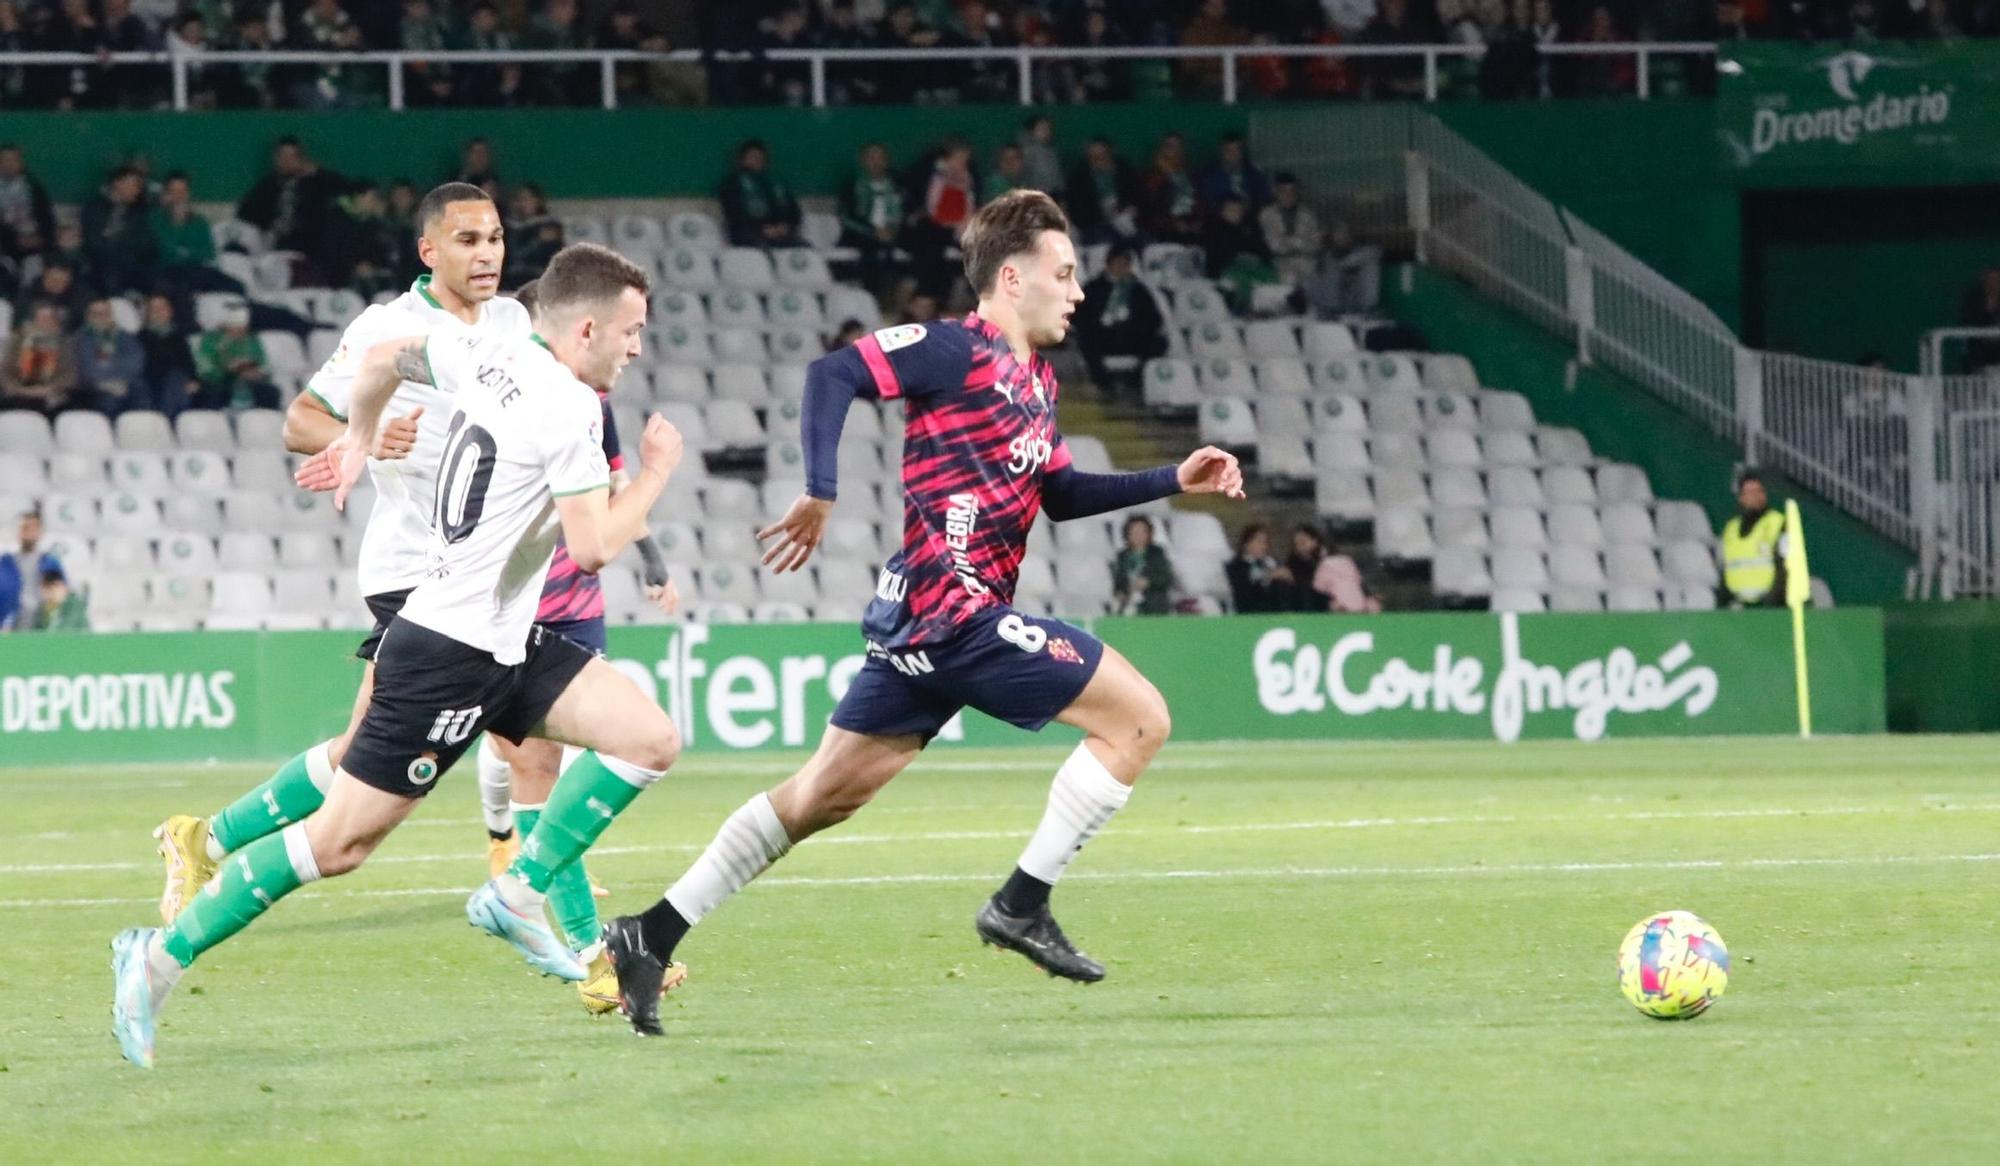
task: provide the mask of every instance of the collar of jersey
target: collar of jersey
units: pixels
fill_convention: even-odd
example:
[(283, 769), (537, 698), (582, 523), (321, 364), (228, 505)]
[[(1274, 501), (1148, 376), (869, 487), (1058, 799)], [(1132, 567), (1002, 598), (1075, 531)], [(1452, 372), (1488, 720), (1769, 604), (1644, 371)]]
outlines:
[(433, 277), (429, 274), (418, 276), (411, 289), (430, 306), (439, 310), (444, 310), (441, 304), (432, 294), (429, 289)]
[(534, 343), (553, 353), (549, 343), (537, 333), (530, 333), (529, 340)]

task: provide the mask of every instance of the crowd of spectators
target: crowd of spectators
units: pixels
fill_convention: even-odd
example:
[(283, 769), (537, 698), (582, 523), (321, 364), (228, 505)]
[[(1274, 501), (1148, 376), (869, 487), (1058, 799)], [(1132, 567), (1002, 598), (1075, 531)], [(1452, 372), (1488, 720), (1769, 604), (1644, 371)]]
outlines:
[[(1478, 87), (1490, 96), (1519, 97), (1630, 92), (1636, 79), (1631, 57), (1549, 57), (1538, 50), (1551, 43), (1712, 41), (1756, 37), (1862, 40), (2000, 35), (2000, 5), (1988, 0), (1162, 0), (749, 0), (712, 4), (689, 0), (546, 0), (196, 0), (0, 0), (0, 52), (247, 51), (291, 50), (331, 53), (613, 49), (659, 53), (698, 49), (700, 60), (621, 62), (613, 75), (620, 105), (805, 104), (813, 92), (808, 64), (772, 58), (777, 50), (1306, 45), (1481, 45)], [(188, 99), (197, 108), (331, 108), (382, 104), (388, 96), (387, 70), (373, 64), (240, 63), (193, 60)], [(417, 62), (405, 74), (405, 100), (416, 106), (594, 105), (601, 99), (598, 69), (586, 63), (532, 64)], [(825, 71), (826, 98), (833, 104), (1011, 102), (1019, 85), (1012, 61), (833, 62)], [(1032, 96), (1040, 104), (1221, 95), (1224, 78), (1219, 60), (1108, 58), (1054, 61), (1033, 71)], [(170, 75), (160, 66), (102, 61), (85, 65), (0, 68), (0, 108), (147, 108), (169, 101)], [(1254, 97), (1414, 96), (1423, 90), (1423, 68), (1413, 60), (1304, 58), (1248, 53), (1239, 59), (1239, 88)]]
[(1303, 523), (1292, 530), (1289, 554), (1282, 560), (1277, 557), (1268, 526), (1254, 522), (1244, 527), (1238, 537), (1238, 553), (1225, 567), (1235, 611), (1242, 613), (1296, 612), (1380, 613), (1383, 604), (1367, 592), (1357, 561), (1331, 544), (1322, 529)]

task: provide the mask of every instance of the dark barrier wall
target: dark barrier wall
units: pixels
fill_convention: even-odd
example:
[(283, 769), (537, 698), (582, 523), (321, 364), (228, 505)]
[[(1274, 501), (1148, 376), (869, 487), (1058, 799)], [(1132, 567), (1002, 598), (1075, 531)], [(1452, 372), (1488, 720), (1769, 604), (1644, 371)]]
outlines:
[(1954, 603), (1895, 604), (1884, 610), (1889, 727), (1898, 732), (2000, 732), (2000, 603), (1967, 601)]

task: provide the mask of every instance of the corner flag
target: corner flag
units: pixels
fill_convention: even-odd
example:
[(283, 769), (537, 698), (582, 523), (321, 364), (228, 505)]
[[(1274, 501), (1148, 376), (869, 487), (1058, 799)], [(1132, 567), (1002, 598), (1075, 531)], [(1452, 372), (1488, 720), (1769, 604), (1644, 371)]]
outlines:
[(1785, 533), (1786, 603), (1792, 614), (1799, 730), (1802, 739), (1810, 739), (1812, 731), (1809, 673), (1805, 637), (1805, 607), (1811, 596), (1811, 578), (1801, 517), (1796, 502), (1788, 499), (1785, 514)]

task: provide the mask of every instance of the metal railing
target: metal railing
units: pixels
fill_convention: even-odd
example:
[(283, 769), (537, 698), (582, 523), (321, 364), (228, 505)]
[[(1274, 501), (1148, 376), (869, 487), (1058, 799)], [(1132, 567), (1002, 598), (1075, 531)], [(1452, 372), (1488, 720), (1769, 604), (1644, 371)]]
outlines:
[[(1015, 71), (1015, 99), (1022, 107), (1036, 104), (1035, 70), (1040, 66), (1069, 62), (1130, 61), (1210, 61), (1219, 64), (1219, 98), (1231, 105), (1242, 95), (1241, 62), (1268, 58), (1355, 61), (1408, 61), (1421, 64), (1423, 101), (1439, 101), (1444, 63), (1454, 61), (1476, 62), (1487, 53), (1484, 45), (1284, 45), (883, 49), (777, 49), (756, 51), (510, 50), (368, 51), (354, 52), (199, 50), (177, 45), (159, 52), (80, 53), (28, 52), (0, 53), (0, 68), (163, 66), (170, 71), (173, 109), (188, 110), (192, 77), (205, 68), (282, 64), (385, 69), (388, 108), (405, 109), (408, 70), (423, 65), (589, 65), (597, 69), (600, 104), (606, 109), (618, 108), (617, 66), (624, 64), (744, 64), (765, 61), (806, 66), (810, 106), (821, 109), (829, 103), (828, 66), (963, 61), (1007, 64)], [(1713, 57), (1717, 46), (1704, 42), (1543, 44), (1538, 51), (1549, 56), (1630, 58), (1634, 63), (1634, 96), (1644, 100), (1653, 96), (1653, 64), (1662, 57)]]
[[(1418, 260), (1451, 272), (1575, 345), (1578, 362), (1613, 368), (1683, 410), (1743, 451), (1744, 461), (1780, 471), (1919, 555), (1920, 573), (1941, 594), (2000, 594), (2000, 376), (1942, 376), (1942, 339), (2000, 339), (2000, 330), (1946, 329), (1927, 336), (1922, 376), (1751, 349), (1704, 303), (1520, 180), (1429, 114), (1406, 109), (1404, 161), (1378, 194), (1402, 206), (1406, 220), (1384, 238), (1407, 237)], [(1310, 188), (1344, 191), (1326, 210), (1339, 215), (1354, 202), (1357, 176), (1384, 172), (1372, 158), (1379, 146), (1344, 155), (1331, 129), (1302, 116), (1260, 111), (1251, 120), (1251, 142), (1264, 165), (1299, 170)]]

